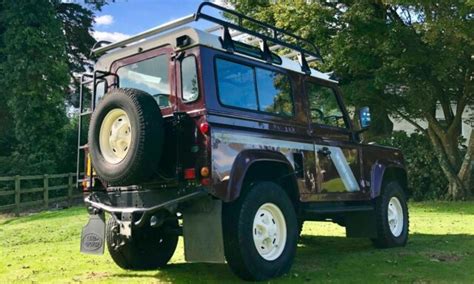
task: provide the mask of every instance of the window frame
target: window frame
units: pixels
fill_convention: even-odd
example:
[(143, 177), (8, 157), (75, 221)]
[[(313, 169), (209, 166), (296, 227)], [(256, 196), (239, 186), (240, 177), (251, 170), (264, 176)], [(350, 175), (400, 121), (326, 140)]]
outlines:
[[(200, 99), (201, 95), (201, 90), (198, 65), (198, 60), (195, 54), (187, 54), (181, 59), (179, 63), (180, 81), (180, 87), (181, 93), (180, 97), (183, 104), (189, 104), (194, 103)], [(182, 64), (183, 60), (191, 57), (195, 58), (194, 59), (196, 75), (197, 83), (198, 96), (193, 100), (191, 101), (185, 101), (184, 99), (183, 78), (183, 71)]]
[[(278, 69), (268, 68), (263, 67), (259, 65), (250, 63), (242, 60), (221, 55), (215, 55), (213, 61), (214, 75), (216, 90), (217, 100), (220, 105), (226, 108), (234, 109), (253, 113), (269, 115), (276, 117), (285, 118), (295, 118), (295, 111), (294, 84), (291, 79), (288, 73)], [(246, 66), (252, 68), (253, 72), (254, 87), (256, 96), (257, 106), (257, 110), (250, 109), (241, 107), (224, 104), (221, 100), (219, 89), (219, 81), (217, 69), (217, 61), (219, 59), (238, 64)], [(258, 88), (258, 84), (256, 76), (256, 68), (258, 68), (269, 71), (285, 75), (290, 85), (290, 97), (292, 105), (292, 109), (291, 114), (283, 114), (271, 112), (268, 112), (260, 110), (260, 102)]]
[[(340, 131), (348, 131), (348, 132), (352, 131), (352, 125), (349, 120), (347, 110), (344, 105), (338, 91), (334, 87), (327, 84), (321, 83), (315, 80), (309, 80), (305, 79), (303, 85), (304, 91), (306, 99), (307, 111), (307, 118), (310, 124), (318, 127), (337, 130)], [(344, 121), (345, 127), (341, 127), (318, 123), (312, 121), (311, 113), (310, 98), (308, 84), (311, 84), (327, 88), (331, 90), (336, 99), (337, 104), (341, 112)]]

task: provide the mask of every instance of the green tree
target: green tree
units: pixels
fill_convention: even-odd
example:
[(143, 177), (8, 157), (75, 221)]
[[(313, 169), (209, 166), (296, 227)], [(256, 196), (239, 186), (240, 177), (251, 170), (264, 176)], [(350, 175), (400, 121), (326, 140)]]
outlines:
[(68, 62), (70, 81), (71, 82), (67, 98), (68, 103), (75, 105), (78, 100), (79, 80), (77, 75), (91, 68), (93, 63), (91, 59), (90, 51), (96, 40), (92, 37), (91, 33), (94, 21), (94, 11), (100, 10), (106, 3), (105, 1), (92, 1), (88, 4), (81, 5), (77, 3), (60, 1), (61, 0), (53, 0), (57, 17), (61, 22), (65, 40), (66, 51), (68, 55)]
[[(20, 145), (27, 143), (37, 143), (32, 139), (19, 144), (16, 130), (19, 126), (15, 119), (30, 119), (32, 115), (21, 118), (13, 108), (18, 103), (29, 104), (27, 96), (20, 97), (18, 101), (14, 100), (11, 92), (5, 90), (22, 80), (9, 81), (12, 77), (0, 78), (0, 90), (4, 90), (0, 98), (0, 174), (42, 172), (47, 168), (48, 172), (59, 171), (74, 171), (75, 163), (77, 124), (75, 118), (67, 120), (64, 115), (66, 105), (76, 105), (78, 96), (78, 83), (77, 74), (84, 72), (86, 68), (92, 64), (89, 52), (95, 41), (91, 35), (93, 20), (93, 12), (100, 9), (107, 2), (99, 0), (92, 4), (86, 4), (70, 3), (57, 0), (28, 2), (15, 7), (9, 0), (0, 2), (0, 66), (0, 70), (3, 74), (10, 72), (8, 68), (15, 64), (14, 60), (21, 59), (21, 54), (35, 54), (38, 48), (37, 44), (22, 44), (19, 49), (11, 45), (5, 49), (6, 35), (6, 30), (20, 30), (27, 26), (40, 34), (46, 31), (55, 30), (47, 40), (54, 38), (55, 42), (47, 44), (47, 50), (38, 55), (49, 53), (52, 49), (58, 50), (54, 56), (36, 57), (35, 65), (47, 66), (51, 63), (52, 59), (61, 57), (60, 64), (64, 74), (45, 68), (37, 68), (33, 65), (38, 77), (40, 72), (54, 72), (55, 78), (64, 77), (59, 80), (65, 80), (54, 91), (53, 99), (47, 99), (51, 95), (48, 88), (42, 91), (38, 98), (36, 94), (30, 93), (39, 106), (29, 106), (41, 108), (46, 104), (46, 110), (51, 110), (51, 105), (57, 104), (59, 112), (51, 117), (53, 121), (43, 121), (49, 130), (44, 132), (45, 139), (52, 133), (58, 134), (62, 138), (57, 141), (51, 141), (51, 145), (55, 147), (53, 152), (51, 148), (37, 147), (27, 147)], [(24, 13), (20, 16), (31, 18), (27, 21), (13, 23), (8, 23), (8, 17), (16, 16), (15, 8), (27, 7), (28, 11), (36, 11), (36, 7), (42, 12), (37, 17), (42, 17), (47, 13), (48, 20), (33, 17)], [(22, 121), (34, 127), (41, 121)], [(24, 156), (29, 156), (37, 162), (26, 160)], [(51, 78), (51, 73), (45, 74), (44, 78)], [(43, 9), (43, 4), (48, 6), (47, 12)], [(19, 109), (20, 114), (25, 109)], [(65, 62), (67, 68), (63, 70)], [(33, 148), (35, 152), (29, 153)], [(8, 65), (5, 61), (9, 58)]]
[(27, 172), (46, 173), (58, 170), (58, 148), (62, 143), (67, 118), (65, 114), (64, 94), (68, 84), (68, 63), (65, 45), (65, 41), (60, 22), (56, 15), (54, 6), (50, 1), (44, 0), (40, 1), (32, 0), (19, 1), (5, 0), (3, 4), (2, 18), (4, 25), (3, 41), (4, 45), (2, 53), (6, 58), (1, 64), (2, 76), (1, 83), (14, 124), (14, 132), (17, 143), (14, 147), (12, 172)]
[[(14, 144), (14, 135), (11, 130), (12, 129), (12, 125), (10, 117), (11, 115), (7, 103), (8, 94), (3, 87), (0, 79), (0, 90), (3, 90), (0, 96), (0, 157), (7, 156), (11, 154), (12, 145)], [(0, 67), (1, 69), (2, 64), (6, 59), (6, 55), (3, 51), (4, 49), (4, 45), (3, 34), (5, 30), (5, 21), (3, 17), (0, 17)], [(0, 14), (2, 14), (4, 7), (3, 2), (0, 2)], [(2, 159), (1, 164), (7, 166), (6, 159)], [(6, 70), (0, 69), (0, 71), (3, 75)]]
[[(465, 151), (461, 150), (459, 139), (463, 113), (467, 106), (473, 105), (473, 59), (474, 49), (473, 2), (451, 0), (441, 1), (415, 1), (411, 0), (385, 1), (376, 0), (370, 1), (336, 0), (332, 1), (232, 1), (238, 10), (257, 18), (294, 32), (316, 43), (326, 56), (326, 64), (317, 66), (323, 70), (333, 70), (342, 77), (341, 84), (350, 102), (356, 106), (369, 105), (376, 114), (373, 124), (379, 135), (392, 127), (386, 118), (388, 114), (405, 118), (430, 139), (444, 174), (449, 181), (448, 192), (450, 198), (463, 199), (473, 193), (472, 179), (474, 143), (473, 133)], [(439, 107), (443, 111), (442, 120), (434, 114)], [(428, 121), (428, 127), (421, 127), (420, 120)]]

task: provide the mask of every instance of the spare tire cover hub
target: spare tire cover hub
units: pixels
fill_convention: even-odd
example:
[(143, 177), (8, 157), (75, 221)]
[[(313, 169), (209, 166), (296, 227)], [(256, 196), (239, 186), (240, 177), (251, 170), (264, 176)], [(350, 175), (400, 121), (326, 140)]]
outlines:
[(126, 156), (130, 147), (133, 128), (131, 126), (130, 120), (127, 114), (123, 109), (116, 108), (111, 110), (110, 110), (104, 118), (101, 125), (99, 135), (99, 143), (100, 149), (105, 160), (109, 163), (116, 164), (122, 161)]

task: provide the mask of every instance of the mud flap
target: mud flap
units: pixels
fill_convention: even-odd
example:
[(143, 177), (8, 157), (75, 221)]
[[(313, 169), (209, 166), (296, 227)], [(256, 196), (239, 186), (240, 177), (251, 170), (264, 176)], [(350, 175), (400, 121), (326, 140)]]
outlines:
[(105, 241), (105, 215), (102, 211), (102, 213), (89, 215), (89, 220), (87, 224), (83, 227), (81, 235), (81, 242), (80, 251), (83, 253), (100, 255), (104, 253)]
[(193, 203), (193, 205), (183, 210), (183, 226), (184, 244), (185, 258), (187, 262), (225, 263), (222, 229), (221, 220), (222, 202), (218, 200), (213, 200), (209, 198), (203, 198)]

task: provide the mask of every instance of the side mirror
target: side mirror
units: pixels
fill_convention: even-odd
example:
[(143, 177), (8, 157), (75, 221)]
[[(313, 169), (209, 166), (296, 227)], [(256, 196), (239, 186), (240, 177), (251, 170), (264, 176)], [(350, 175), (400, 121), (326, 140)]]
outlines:
[(363, 130), (369, 128), (371, 123), (371, 116), (369, 107), (363, 107), (359, 109), (359, 120), (361, 128), (361, 130)]

